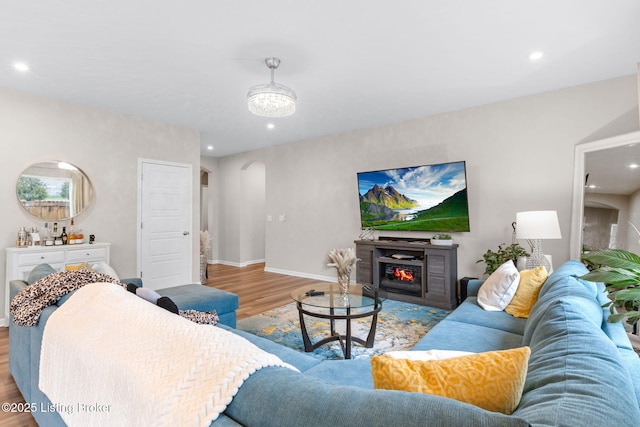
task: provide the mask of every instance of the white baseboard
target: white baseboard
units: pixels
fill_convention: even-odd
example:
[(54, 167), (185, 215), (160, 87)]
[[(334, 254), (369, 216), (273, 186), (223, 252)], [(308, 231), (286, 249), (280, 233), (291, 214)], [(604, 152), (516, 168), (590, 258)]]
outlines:
[[(322, 281), (333, 282), (337, 281), (335, 275), (328, 276), (313, 274), (297, 271), (273, 268), (269, 267), (265, 267), (263, 271), (268, 272), (298, 277), (312, 279)], [(263, 259), (259, 259), (240, 263), (228, 261), (220, 260), (207, 260), (208, 264), (219, 264), (231, 266), (236, 267), (245, 267), (252, 264), (263, 263), (267, 260)]]
[(265, 259), (256, 259), (258, 260), (253, 260), (241, 262), (241, 263), (229, 261), (219, 260), (207, 260), (208, 264), (219, 264), (231, 266), (236, 267), (245, 267), (251, 265), (265, 262)]

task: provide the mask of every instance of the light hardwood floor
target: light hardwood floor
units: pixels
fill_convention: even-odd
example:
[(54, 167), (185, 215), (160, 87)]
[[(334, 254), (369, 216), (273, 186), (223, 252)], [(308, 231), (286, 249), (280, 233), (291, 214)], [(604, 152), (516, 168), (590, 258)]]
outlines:
[[(232, 292), (239, 296), (239, 308), (237, 312), (238, 320), (260, 313), (266, 310), (284, 305), (291, 302), (290, 293), (293, 289), (318, 282), (315, 280), (265, 272), (263, 264), (256, 264), (246, 267), (238, 268), (217, 264), (208, 266), (208, 278), (207, 285)], [(25, 403), (9, 371), (8, 364), (9, 341), (8, 336), (8, 328), (0, 328), (0, 403)], [(29, 413), (11, 413), (0, 411), (0, 427), (12, 426), (36, 427), (37, 423)]]

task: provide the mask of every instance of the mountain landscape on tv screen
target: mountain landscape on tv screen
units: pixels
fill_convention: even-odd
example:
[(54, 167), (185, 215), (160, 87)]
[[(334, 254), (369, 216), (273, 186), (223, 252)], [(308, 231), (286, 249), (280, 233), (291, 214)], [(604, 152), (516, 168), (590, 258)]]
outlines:
[[(458, 231), (469, 231), (468, 203), (464, 162), (458, 163), (392, 170), (390, 174), (386, 171), (363, 173), (359, 174), (361, 223), (363, 228), (373, 228), (377, 230), (402, 230), (451, 232)], [(399, 191), (396, 187), (404, 187), (408, 191)], [(411, 179), (416, 180), (411, 187)], [(398, 182), (394, 186), (393, 179)]]
[(400, 193), (392, 186), (387, 186), (386, 188), (382, 188), (375, 184), (365, 195), (361, 196), (361, 202), (367, 202), (371, 204), (382, 206), (392, 209), (404, 209), (418, 206), (418, 202)]

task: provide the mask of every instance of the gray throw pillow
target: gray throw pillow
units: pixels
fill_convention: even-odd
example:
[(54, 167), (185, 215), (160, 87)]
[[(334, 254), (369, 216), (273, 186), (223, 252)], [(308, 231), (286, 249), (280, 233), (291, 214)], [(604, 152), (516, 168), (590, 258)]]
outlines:
[(26, 281), (29, 286), (34, 283), (38, 280), (52, 273), (57, 271), (48, 264), (39, 264), (32, 269)]

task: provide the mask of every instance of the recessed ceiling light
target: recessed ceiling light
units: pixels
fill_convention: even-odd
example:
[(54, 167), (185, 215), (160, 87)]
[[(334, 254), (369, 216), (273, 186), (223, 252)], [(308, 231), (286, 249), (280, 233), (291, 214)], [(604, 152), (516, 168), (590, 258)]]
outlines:
[(532, 61), (536, 61), (541, 59), (544, 55), (544, 52), (540, 51), (534, 51), (529, 55), (529, 59)]
[(14, 64), (14, 68), (19, 71), (24, 72), (29, 71), (29, 67), (26, 63), (22, 62), (17, 62), (15, 63)]
[(635, 169), (633, 168), (638, 168), (639, 166), (640, 165), (633, 163), (635, 164), (631, 164), (630, 163), (629, 168)]
[(268, 129), (274, 129), (275, 127), (276, 126), (272, 123), (268, 123), (267, 126)]
[(208, 147), (207, 145), (207, 150), (212, 150), (215, 148), (211, 145), (209, 145)]

